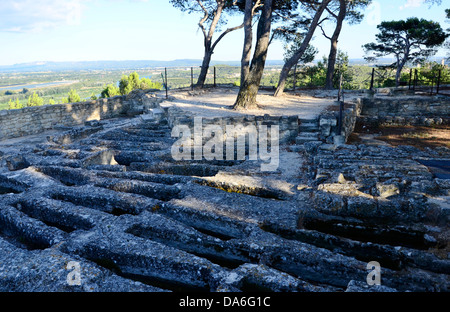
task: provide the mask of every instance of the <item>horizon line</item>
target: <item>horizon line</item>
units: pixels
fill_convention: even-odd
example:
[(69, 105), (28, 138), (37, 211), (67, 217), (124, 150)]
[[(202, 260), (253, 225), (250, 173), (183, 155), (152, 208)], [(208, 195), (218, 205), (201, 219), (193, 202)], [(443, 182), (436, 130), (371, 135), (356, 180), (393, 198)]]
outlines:
[[(202, 62), (202, 58), (182, 58), (180, 59), (165, 60), (151, 59), (137, 59), (109, 60), (105, 59), (89, 60), (82, 60), (74, 61), (76, 60), (54, 61), (44, 60), (24, 62), (11, 64), (0, 64), (0, 67), (13, 67), (22, 65), (37, 66), (43, 66), (49, 63), (59, 64), (64, 63), (80, 63), (103, 62), (113, 62), (117, 63), (124, 62), (157, 62), (162, 63), (166, 62), (168, 63), (180, 61)], [(212, 60), (211, 63), (219, 62), (222, 63), (240, 63), (240, 60)], [(284, 60), (280, 59), (267, 59), (266, 62), (284, 62)], [(433, 56), (429, 59), (447, 59), (447, 56)], [(354, 58), (349, 58), (349, 60), (363, 60), (365, 57), (352, 57)], [(379, 60), (387, 60), (394, 59), (394, 57), (384, 57)], [(313, 60), (316, 61), (322, 60), (322, 57), (319, 57)]]

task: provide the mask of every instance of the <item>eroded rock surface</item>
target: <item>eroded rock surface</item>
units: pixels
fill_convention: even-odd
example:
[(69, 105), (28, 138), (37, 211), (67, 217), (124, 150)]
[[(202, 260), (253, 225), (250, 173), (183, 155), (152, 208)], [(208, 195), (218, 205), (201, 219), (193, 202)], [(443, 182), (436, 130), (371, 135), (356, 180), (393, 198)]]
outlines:
[[(301, 148), (288, 142), (280, 147), (280, 165), (275, 172), (261, 172), (259, 161), (174, 161), (170, 152), (174, 140), (165, 115), (146, 115), (95, 122), (63, 132), (52, 133), (46, 141), (39, 138), (0, 143), (0, 198), (0, 291), (175, 291), (182, 290), (237, 291), (259, 290), (276, 291), (449, 291), (449, 180), (436, 178), (420, 160), (450, 158), (448, 149), (423, 151), (382, 146), (344, 145), (337, 148), (319, 142), (312, 148)], [(367, 264), (370, 260), (380, 262), (382, 287), (367, 286)], [(70, 285), (66, 277), (74, 270), (68, 267), (69, 262), (78, 262), (80, 269), (80, 285)]]

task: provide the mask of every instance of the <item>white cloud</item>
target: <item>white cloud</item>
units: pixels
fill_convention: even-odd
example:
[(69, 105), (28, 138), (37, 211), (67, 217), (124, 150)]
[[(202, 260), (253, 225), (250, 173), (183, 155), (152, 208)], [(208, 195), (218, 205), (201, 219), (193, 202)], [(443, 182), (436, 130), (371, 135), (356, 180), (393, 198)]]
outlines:
[(32, 0), (14, 0), (10, 1), (0, 1), (0, 31), (23, 32), (39, 32), (49, 28), (57, 27), (63, 25), (79, 25), (82, 13), (84, 7), (82, 3), (86, 0), (67, 0), (63, 1), (57, 0), (42, 0), (38, 1)]
[(399, 7), (400, 11), (401, 10), (409, 8), (417, 8), (421, 6), (423, 4), (424, 0), (407, 0), (407, 2), (406, 4)]

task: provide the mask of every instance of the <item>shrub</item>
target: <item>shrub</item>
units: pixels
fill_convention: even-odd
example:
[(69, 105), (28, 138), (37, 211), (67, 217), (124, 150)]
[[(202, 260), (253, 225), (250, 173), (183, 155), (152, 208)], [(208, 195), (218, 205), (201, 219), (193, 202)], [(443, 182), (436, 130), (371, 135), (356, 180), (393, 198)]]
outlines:
[(81, 101), (81, 97), (77, 94), (76, 90), (72, 89), (71, 89), (68, 94), (67, 102), (70, 103), (82, 102)]
[(114, 86), (113, 84), (109, 84), (101, 93), (101, 98), (106, 98), (113, 97), (119, 95), (120, 95), (120, 91), (118, 87)]
[(42, 106), (44, 103), (44, 99), (40, 97), (39, 96), (36, 92), (33, 92), (33, 94), (29, 96), (27, 103), (27, 107), (38, 106)]

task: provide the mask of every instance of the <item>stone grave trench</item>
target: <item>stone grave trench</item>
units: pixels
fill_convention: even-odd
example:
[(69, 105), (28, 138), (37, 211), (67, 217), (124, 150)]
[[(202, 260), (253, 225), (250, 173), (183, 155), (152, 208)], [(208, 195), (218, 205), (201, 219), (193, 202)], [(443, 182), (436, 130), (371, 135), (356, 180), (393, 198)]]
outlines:
[[(296, 292), (387, 291), (449, 291), (449, 180), (435, 178), (417, 159), (450, 158), (448, 149), (421, 151), (387, 146), (353, 145), (332, 146), (314, 141), (300, 142), (290, 141), (280, 145), (280, 168), (275, 172), (260, 172), (260, 163), (253, 161), (173, 161), (170, 150), (174, 141), (167, 117), (148, 118), (141, 116), (88, 122), (84, 125), (55, 133), (42, 140), (1, 145), (0, 200), (0, 291), (150, 291), (273, 291)], [(381, 264), (381, 285), (370, 286), (366, 283), (370, 260)], [(71, 261), (79, 264), (80, 283), (73, 285), (68, 282)]]

